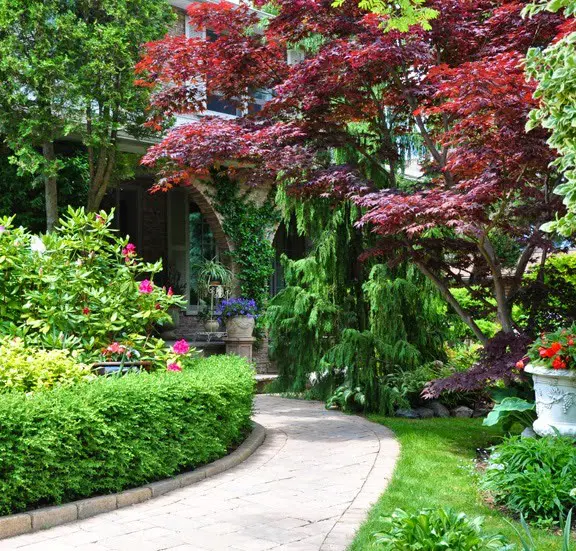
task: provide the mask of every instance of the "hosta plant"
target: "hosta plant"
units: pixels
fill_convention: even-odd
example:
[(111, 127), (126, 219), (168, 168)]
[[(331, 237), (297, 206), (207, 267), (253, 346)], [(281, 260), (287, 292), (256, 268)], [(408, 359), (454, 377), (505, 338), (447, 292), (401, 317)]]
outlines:
[(450, 509), (425, 509), (412, 514), (398, 508), (391, 516), (382, 519), (383, 527), (381, 531), (375, 534), (375, 541), (379, 550), (386, 551), (405, 551), (409, 550), (428, 551), (511, 551), (516, 548), (506, 540), (504, 536), (485, 533), (482, 527), (482, 518), (471, 519), (463, 513), (457, 513)]

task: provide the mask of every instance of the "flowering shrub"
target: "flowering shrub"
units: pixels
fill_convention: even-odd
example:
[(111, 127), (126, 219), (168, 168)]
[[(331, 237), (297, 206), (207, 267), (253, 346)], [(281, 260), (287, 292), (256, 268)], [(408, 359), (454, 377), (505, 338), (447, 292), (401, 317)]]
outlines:
[[(568, 329), (562, 329), (549, 333), (542, 334), (529, 349), (527, 359), (545, 367), (557, 370), (576, 369), (576, 325)], [(525, 360), (521, 360), (517, 365), (519, 369), (523, 368), (526, 362)]]
[(217, 317), (223, 320), (234, 317), (241, 316), (246, 316), (256, 318), (258, 313), (258, 307), (254, 299), (232, 298), (221, 302), (216, 312)]
[(141, 360), (153, 360), (165, 367), (165, 358), (160, 354), (164, 344), (154, 336), (156, 327), (173, 321), (168, 312), (169, 307), (183, 304), (183, 300), (168, 290), (158, 287), (154, 282), (154, 277), (162, 268), (161, 262), (145, 263), (137, 255), (135, 246), (117, 235), (111, 227), (113, 216), (104, 212), (97, 215), (70, 208), (54, 233), (42, 236), (33, 236), (21, 228), (13, 228), (13, 219), (0, 218), (0, 297), (0, 335), (19, 335), (30, 345), (49, 349), (60, 348), (78, 349), (81, 353), (80, 358), (87, 363), (102, 359), (103, 350), (124, 346), (138, 352)]

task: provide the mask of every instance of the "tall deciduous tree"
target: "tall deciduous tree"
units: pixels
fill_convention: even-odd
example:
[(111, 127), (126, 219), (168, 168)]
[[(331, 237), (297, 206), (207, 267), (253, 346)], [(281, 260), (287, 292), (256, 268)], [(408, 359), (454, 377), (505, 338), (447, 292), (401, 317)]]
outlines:
[(163, 0), (91, 0), (27, 2), (22, 0), (0, 0), (0, 131), (15, 154), (14, 158), (22, 171), (41, 175), (45, 180), (47, 225), (50, 230), (58, 218), (57, 179), (61, 164), (57, 159), (55, 142), (64, 137), (79, 138), (87, 148), (90, 164), (90, 186), (87, 206), (91, 211), (98, 208), (116, 166), (118, 135), (121, 129), (134, 133), (135, 123), (142, 122), (147, 101), (147, 91), (133, 85), (133, 65), (139, 57), (142, 43), (164, 36), (173, 17), (171, 7)]
[[(542, 129), (525, 134), (525, 121), (537, 102), (532, 96), (536, 85), (524, 79), (522, 63), (528, 48), (549, 45), (563, 18), (544, 12), (529, 20), (522, 19), (523, 0), (429, 0), (425, 6), (438, 12), (428, 32), (418, 23), (403, 33), (393, 29), (383, 33), (388, 17), (365, 11), (353, 0), (338, 3), (322, 0), (276, 0), (277, 15), (269, 21), (263, 34), (255, 31), (262, 24), (248, 8), (223, 3), (194, 5), (188, 10), (194, 26), (215, 28), (220, 37), (208, 45), (198, 39), (169, 39), (151, 44), (139, 67), (144, 85), (155, 87), (153, 106), (158, 115), (202, 110), (204, 101), (192, 84), (204, 79), (211, 89), (243, 107), (249, 103), (249, 90), (272, 87), (274, 96), (260, 112), (231, 121), (210, 118), (174, 129), (160, 144), (151, 148), (143, 162), (165, 170), (159, 188), (180, 185), (205, 174), (209, 166), (232, 163), (236, 173), (254, 183), (277, 180), (295, 197), (323, 196), (335, 201), (352, 200), (365, 210), (360, 222), (380, 237), (378, 245), (364, 255), (383, 255), (394, 263), (409, 260), (430, 280), (483, 344), (488, 340), (472, 316), (449, 290), (454, 286), (469, 287), (490, 308), (493, 301), (504, 333), (512, 336), (517, 327), (511, 311), (528, 264), (539, 249), (545, 255), (554, 245), (538, 228), (553, 217), (560, 204), (551, 194), (556, 177), (548, 166), (553, 157), (546, 144), (547, 135)], [(421, 151), (424, 177), (410, 181), (402, 169), (413, 150)], [(306, 54), (298, 64), (287, 65), (285, 48), (298, 48)], [(510, 245), (518, 253), (510, 260)]]

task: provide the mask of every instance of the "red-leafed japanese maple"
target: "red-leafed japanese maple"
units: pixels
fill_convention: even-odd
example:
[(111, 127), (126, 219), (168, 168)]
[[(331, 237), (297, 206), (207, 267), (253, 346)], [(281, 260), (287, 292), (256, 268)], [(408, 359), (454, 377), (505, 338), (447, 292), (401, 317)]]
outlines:
[[(348, 0), (335, 9), (331, 0), (275, 0), (275, 17), (265, 18), (243, 5), (235, 6), (225, 2), (193, 4), (188, 11), (193, 27), (213, 29), (218, 37), (208, 43), (198, 38), (169, 38), (149, 45), (138, 69), (142, 85), (154, 87), (153, 122), (176, 113), (200, 113), (204, 108), (204, 87), (245, 109), (246, 115), (233, 120), (206, 117), (174, 129), (146, 155), (144, 163), (163, 171), (157, 190), (185, 184), (193, 178), (206, 177), (214, 166), (229, 166), (234, 175), (257, 185), (275, 183), (301, 199), (320, 196), (336, 201), (353, 201), (364, 209), (359, 225), (370, 227), (377, 238), (364, 256), (383, 256), (392, 262), (412, 261), (427, 276), (482, 343), (489, 339), (449, 290), (456, 286), (465, 286), (490, 309), (495, 305), (505, 338), (500, 337), (498, 374), (482, 376), (485, 380), (507, 374), (517, 359), (506, 352), (517, 331), (511, 308), (522, 287), (524, 273), (537, 252), (544, 258), (554, 245), (538, 228), (562, 207), (551, 194), (556, 177), (548, 167), (552, 159), (543, 129), (525, 133), (526, 116), (537, 105), (533, 97), (534, 83), (526, 81), (521, 63), (528, 47), (548, 44), (554, 37), (562, 18), (546, 12), (526, 21), (519, 15), (525, 4), (522, 0), (431, 0), (426, 4), (439, 13), (429, 32), (416, 25), (407, 32), (383, 32), (383, 18), (359, 9), (356, 1)], [(273, 97), (258, 113), (250, 112), (251, 92), (263, 89), (273, 90)], [(420, 178), (408, 178), (404, 172), (405, 160), (417, 151), (424, 173)], [(300, 51), (299, 61), (289, 65), (288, 49)], [(263, 8), (264, 0), (253, 2)]]

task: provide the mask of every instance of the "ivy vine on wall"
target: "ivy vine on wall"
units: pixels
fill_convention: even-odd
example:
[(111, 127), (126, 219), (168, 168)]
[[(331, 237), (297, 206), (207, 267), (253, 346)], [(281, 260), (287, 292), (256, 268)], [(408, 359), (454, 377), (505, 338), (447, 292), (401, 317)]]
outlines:
[(238, 181), (232, 179), (226, 171), (213, 170), (211, 182), (214, 189), (212, 197), (214, 209), (222, 216), (223, 230), (234, 245), (230, 255), (237, 268), (236, 274), (242, 296), (255, 299), (260, 307), (264, 306), (269, 296), (270, 279), (274, 271), (273, 263), (276, 253), (269, 237), (279, 220), (279, 215), (270, 196), (259, 206), (250, 195), (250, 190), (242, 190)]

